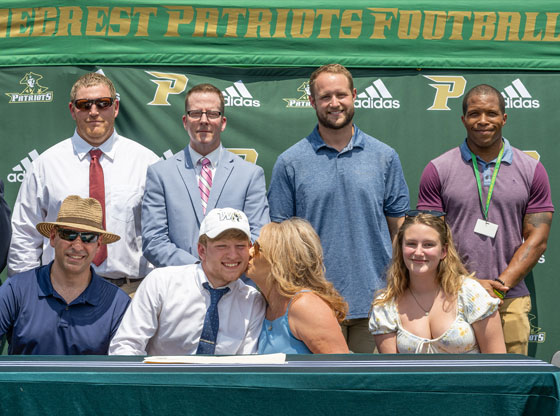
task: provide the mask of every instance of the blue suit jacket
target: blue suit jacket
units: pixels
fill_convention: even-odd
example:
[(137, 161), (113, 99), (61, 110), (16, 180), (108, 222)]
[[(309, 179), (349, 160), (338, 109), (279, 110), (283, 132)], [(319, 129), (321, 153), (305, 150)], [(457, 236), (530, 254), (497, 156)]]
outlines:
[[(200, 224), (204, 217), (195, 169), (187, 147), (169, 159), (155, 163), (148, 168), (142, 207), (142, 244), (144, 257), (156, 267), (191, 264), (199, 260), (197, 246)], [(232, 207), (243, 211), (248, 216), (253, 241), (258, 237), (261, 227), (270, 221), (264, 173), (261, 167), (245, 161), (232, 153), (223, 149), (217, 169), (215, 173), (206, 212), (214, 208)]]

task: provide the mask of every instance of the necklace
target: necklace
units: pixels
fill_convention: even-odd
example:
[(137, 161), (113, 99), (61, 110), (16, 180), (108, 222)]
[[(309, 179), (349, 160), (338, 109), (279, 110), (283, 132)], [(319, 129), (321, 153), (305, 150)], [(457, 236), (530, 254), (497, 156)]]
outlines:
[(425, 315), (425, 316), (429, 316), (429, 313), (437, 296), (439, 293), (440, 288), (438, 286), (438, 289), (430, 306), (428, 310), (427, 310), (420, 304), (411, 288), (410, 287), (408, 288), (418, 306), (424, 311)]

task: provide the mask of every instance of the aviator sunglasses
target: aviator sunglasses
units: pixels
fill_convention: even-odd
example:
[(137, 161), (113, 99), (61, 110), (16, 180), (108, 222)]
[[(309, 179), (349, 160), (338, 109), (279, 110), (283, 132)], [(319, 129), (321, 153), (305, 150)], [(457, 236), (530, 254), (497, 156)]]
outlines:
[(113, 105), (114, 99), (111, 97), (103, 97), (95, 99), (78, 99), (74, 100), (74, 106), (80, 110), (90, 110), (94, 103), (99, 109), (104, 109), (109, 107)]
[(83, 243), (94, 243), (98, 241), (100, 234), (93, 232), (81, 232), (62, 228), (58, 228), (57, 230), (60, 238), (67, 241), (74, 241), (79, 236)]

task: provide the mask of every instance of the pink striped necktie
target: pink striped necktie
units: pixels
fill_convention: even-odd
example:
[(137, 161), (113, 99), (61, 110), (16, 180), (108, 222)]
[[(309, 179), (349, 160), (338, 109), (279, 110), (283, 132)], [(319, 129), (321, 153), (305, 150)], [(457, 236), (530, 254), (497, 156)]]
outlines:
[(211, 163), (208, 158), (202, 158), (201, 161), (202, 167), (199, 182), (199, 187), (201, 199), (203, 210), (204, 216), (206, 213), (207, 205), (212, 184), (212, 172), (210, 167)]

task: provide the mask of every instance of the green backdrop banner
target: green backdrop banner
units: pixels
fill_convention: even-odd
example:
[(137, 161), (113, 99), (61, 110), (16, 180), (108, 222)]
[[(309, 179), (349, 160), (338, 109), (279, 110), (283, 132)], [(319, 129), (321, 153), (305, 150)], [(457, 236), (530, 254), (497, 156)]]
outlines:
[[(72, 134), (75, 126), (68, 109), (70, 88), (77, 78), (86, 72), (101, 70), (114, 81), (122, 103), (115, 127), (120, 133), (145, 145), (164, 158), (183, 149), (189, 140), (181, 122), (186, 90), (201, 82), (211, 82), (223, 91), (226, 102), (227, 127), (222, 136), (224, 145), (263, 167), (268, 180), (277, 155), (313, 130), (317, 118), (307, 99), (307, 82), (312, 68), (240, 68), (218, 67), (116, 66), (88, 67), (66, 66), (0, 68), (0, 112), (2, 116), (3, 138), (0, 156), (0, 177), (5, 183), (7, 200), (12, 206), (26, 170), (32, 160), (49, 147)], [(424, 167), (432, 158), (461, 143), (466, 134), (460, 120), (462, 97), (469, 88), (480, 83), (490, 83), (506, 97), (508, 120), (503, 132), (513, 145), (540, 159), (550, 174), (554, 206), (560, 207), (560, 165), (554, 161), (560, 155), (558, 105), (560, 86), (558, 74), (550, 72), (395, 70), (351, 68), (357, 90), (355, 121), (361, 129), (394, 147), (400, 156), (412, 199), (411, 205), (415, 207), (420, 175)], [(549, 361), (560, 344), (557, 306), (560, 282), (556, 275), (560, 269), (560, 258), (556, 255), (560, 243), (554, 223), (548, 249), (527, 279), (532, 295), (530, 354)]]
[(138, 0), (54, 2), (50, 0), (35, 0), (24, 8), (21, 2), (1, 0), (0, 5), (0, 66), (39, 65), (195, 65), (318, 66), (335, 58), (338, 62), (351, 67), (386, 68), (391, 67), (414, 68), (513, 69), (560, 70), (560, 8), (556, 2), (515, 0), (504, 2), (500, 1), (462, 0), (446, 3), (436, 0), (354, 1), (343, 8), (340, 1), (323, 0), (320, 7), (302, 7), (302, 1), (209, 0), (201, 2), (170, 1), (163, 3)]

